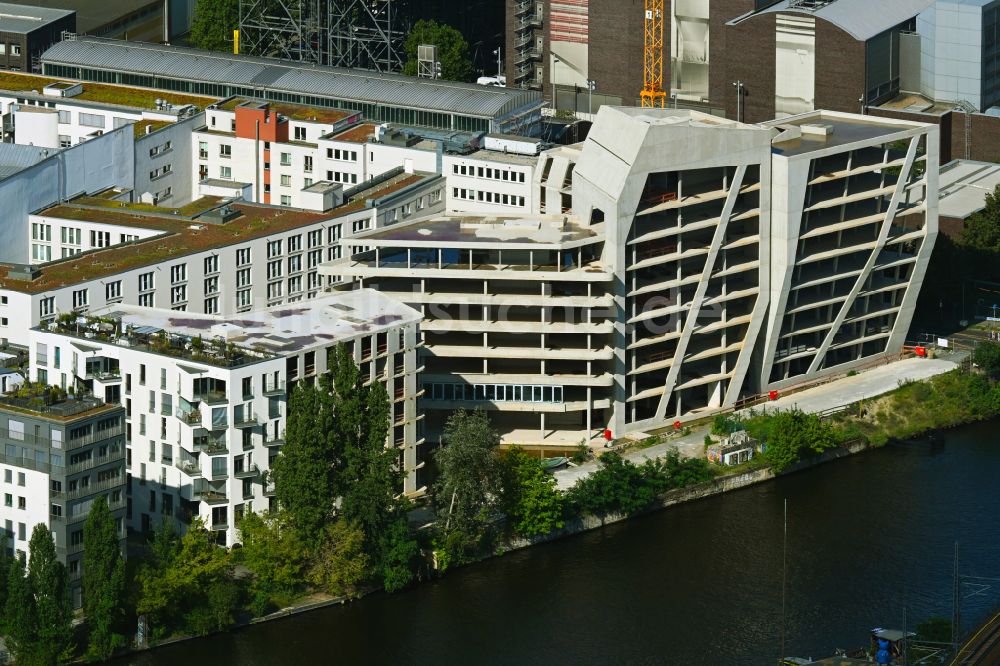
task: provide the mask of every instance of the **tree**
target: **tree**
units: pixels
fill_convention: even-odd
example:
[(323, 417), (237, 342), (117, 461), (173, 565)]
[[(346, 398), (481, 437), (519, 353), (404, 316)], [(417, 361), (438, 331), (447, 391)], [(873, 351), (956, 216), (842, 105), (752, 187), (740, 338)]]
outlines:
[[(7, 535), (6, 530), (0, 530), (0, 610), (4, 609), (6, 605), (8, 582), (11, 567), (13, 566), (12, 558), (8, 549)], [(4, 618), (2, 613), (0, 613), (0, 635), (5, 634), (4, 623)]]
[(499, 434), (493, 429), (486, 414), (480, 410), (472, 412), (460, 410), (448, 418), (444, 429), (443, 446), (435, 452), (439, 475), (435, 496), (435, 503), (446, 530), (459, 530), (471, 536), (480, 534), (498, 511), (501, 503), (504, 471), (495, 453), (500, 441)]
[(407, 59), (402, 72), (412, 76), (418, 74), (417, 50), (419, 45), (429, 44), (437, 46), (437, 57), (441, 67), (440, 78), (455, 81), (470, 81), (472, 76), (472, 65), (469, 55), (469, 46), (460, 32), (451, 26), (431, 20), (420, 20), (415, 23), (404, 44), (404, 49)]
[(117, 529), (105, 497), (100, 495), (94, 501), (84, 527), (83, 592), (83, 607), (89, 634), (87, 655), (90, 659), (104, 661), (111, 657), (116, 649), (125, 644), (125, 635), (118, 631), (124, 619), (125, 579), (125, 564), (121, 552)]
[(652, 484), (648, 482), (640, 468), (619, 454), (611, 452), (601, 456), (599, 469), (576, 483), (569, 491), (567, 499), (579, 512), (600, 515), (611, 513), (624, 514), (632, 514), (648, 507), (655, 500), (656, 492)]
[(280, 511), (263, 514), (252, 512), (245, 514), (238, 524), (243, 547), (238, 551), (241, 563), (255, 575), (252, 587), (254, 599), (254, 612), (262, 615), (277, 596), (280, 604), (302, 586), (307, 556), (305, 545), (289, 522), (284, 511)]
[(988, 375), (994, 379), (1000, 378), (1000, 344), (990, 341), (981, 341), (976, 347), (972, 355), (972, 362), (983, 370)]
[(23, 559), (18, 556), (11, 560), (8, 573), (7, 594), (3, 620), (6, 637), (6, 645), (17, 661), (22, 664), (31, 664), (38, 663), (35, 649), (38, 642), (38, 615), (34, 596), (26, 574)]
[(405, 588), (412, 584), (415, 578), (414, 572), (419, 552), (419, 547), (412, 535), (406, 519), (405, 512), (397, 512), (387, 531), (382, 535), (379, 547), (379, 564), (384, 589), (388, 592), (394, 592)]
[(332, 595), (352, 597), (356, 594), (357, 586), (368, 576), (370, 559), (365, 551), (364, 534), (360, 528), (341, 518), (324, 528), (324, 538), (315, 554), (307, 576), (309, 582)]
[(525, 537), (531, 537), (545, 534), (564, 526), (563, 516), (564, 510), (562, 495), (557, 491), (555, 478), (546, 473), (539, 458), (528, 454), (518, 447), (505, 452), (502, 458), (507, 476), (504, 485), (504, 507), (515, 532)]
[(816, 414), (807, 414), (798, 410), (793, 410), (765, 415), (752, 421), (748, 428), (751, 434), (764, 443), (763, 457), (771, 465), (775, 472), (781, 472), (790, 465), (800, 460), (803, 455), (818, 454), (837, 445), (835, 432), (830, 424), (824, 423)]
[(29, 554), (27, 580), (35, 599), (38, 626), (35, 646), (32, 650), (41, 664), (58, 664), (68, 661), (72, 652), (72, 607), (68, 589), (66, 568), (57, 558), (52, 534), (44, 523), (37, 523), (34, 528), (29, 543)]
[(162, 635), (178, 629), (199, 633), (225, 628), (232, 623), (239, 597), (229, 553), (215, 544), (213, 533), (205, 529), (201, 519), (196, 519), (186, 534), (178, 541), (167, 532), (153, 544), (151, 561), (139, 574), (141, 590), (136, 613), (147, 616), (155, 635)]
[(233, 31), (239, 27), (239, 0), (196, 0), (189, 39), (192, 46), (202, 49), (217, 51), (231, 51), (233, 47), (232, 43)]
[(986, 194), (985, 207), (968, 218), (962, 236), (962, 243), (973, 250), (984, 251), (993, 254), (1000, 252), (1000, 185), (998, 185), (993, 192)]
[(286, 441), (272, 467), (276, 496), (281, 507), (287, 512), (288, 518), (303, 540), (313, 544), (322, 532), (322, 527), (332, 512), (336, 496), (331, 470), (332, 462), (329, 455), (327, 433), (319, 429), (323, 418), (320, 393), (312, 382), (305, 381), (297, 384), (290, 397), (285, 435)]

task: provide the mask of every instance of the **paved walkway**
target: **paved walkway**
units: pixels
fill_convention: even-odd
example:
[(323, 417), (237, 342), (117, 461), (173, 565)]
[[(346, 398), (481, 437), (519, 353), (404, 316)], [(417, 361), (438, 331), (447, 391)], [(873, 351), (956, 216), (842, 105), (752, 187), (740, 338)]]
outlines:
[[(954, 355), (946, 358), (927, 359), (923, 358), (910, 358), (868, 370), (851, 377), (846, 377), (802, 391), (756, 407), (767, 411), (797, 409), (807, 412), (822, 412), (881, 395), (897, 388), (901, 382), (925, 379), (955, 369), (963, 355)], [(700, 457), (704, 455), (704, 436), (710, 432), (710, 426), (706, 425), (692, 429), (691, 433), (645, 449), (629, 451), (623, 457), (637, 463), (665, 455), (670, 448), (677, 448), (683, 457)], [(590, 461), (579, 466), (565, 468), (554, 473), (559, 489), (566, 490), (598, 468), (598, 461)]]

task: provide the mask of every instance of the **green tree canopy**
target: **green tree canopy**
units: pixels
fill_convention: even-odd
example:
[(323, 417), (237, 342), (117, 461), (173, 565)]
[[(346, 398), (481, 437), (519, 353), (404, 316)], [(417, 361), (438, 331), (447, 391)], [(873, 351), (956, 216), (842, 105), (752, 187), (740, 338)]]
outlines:
[(72, 609), (65, 566), (58, 560), (51, 532), (43, 522), (35, 525), (29, 543), (29, 554), (27, 574), (27, 581), (35, 601), (38, 625), (35, 644), (32, 650), (39, 664), (58, 664), (67, 662), (72, 654)]
[[(8, 580), (11, 568), (13, 564), (9, 549), (7, 534), (6, 530), (0, 530), (0, 612), (6, 607)], [(4, 634), (4, 623), (3, 612), (0, 613), (0, 635)]]
[(471, 535), (479, 534), (499, 510), (503, 493), (504, 470), (495, 452), (500, 442), (499, 434), (493, 429), (487, 416), (481, 409), (471, 412), (460, 410), (449, 417), (444, 430), (443, 445), (435, 453), (439, 474), (434, 500), (441, 520), (448, 529), (456, 529)]
[(239, 0), (196, 0), (189, 39), (192, 46), (202, 49), (217, 51), (232, 51), (233, 31), (239, 27)]
[(1000, 185), (994, 191), (986, 195), (984, 209), (970, 216), (963, 231), (962, 242), (971, 249), (996, 253), (1000, 252)]
[(991, 377), (995, 379), (1000, 378), (1000, 344), (992, 341), (984, 340), (979, 343), (972, 354), (972, 362), (979, 367)]
[(403, 72), (414, 77), (418, 72), (417, 50), (419, 45), (437, 45), (437, 56), (441, 66), (441, 78), (454, 81), (470, 81), (473, 73), (468, 43), (458, 30), (446, 24), (440, 24), (432, 20), (420, 20), (415, 23), (404, 44), (406, 59)]
[(656, 492), (652, 484), (648, 483), (643, 474), (643, 470), (617, 453), (611, 452), (603, 455), (599, 458), (600, 466), (595, 472), (577, 482), (568, 493), (568, 501), (581, 512), (596, 515), (615, 514), (632, 514), (648, 507), (655, 498)]
[(806, 455), (818, 454), (837, 445), (836, 433), (832, 426), (824, 422), (815, 414), (807, 414), (799, 410), (772, 413), (752, 419), (746, 424), (749, 433), (764, 444), (764, 458), (776, 472), (780, 472)]
[(125, 567), (115, 522), (104, 496), (100, 496), (94, 500), (84, 527), (83, 594), (83, 607), (89, 635), (87, 653), (89, 658), (100, 661), (108, 660), (117, 648), (125, 645), (125, 637), (122, 632), (124, 617), (125, 585)]
[(345, 519), (341, 518), (324, 527), (324, 536), (319, 547), (315, 552), (306, 579), (317, 587), (333, 595), (352, 597), (357, 593), (358, 586), (368, 576), (370, 559), (365, 551), (364, 534), (359, 527), (350, 525)]
[(253, 590), (254, 596), (254, 610), (262, 615), (267, 607), (276, 596), (282, 597), (289, 596), (301, 588), (305, 574), (307, 551), (297, 532), (290, 524), (285, 512), (279, 511), (265, 514), (250, 512), (244, 515), (238, 525), (242, 547), (238, 552), (240, 562), (254, 574)]
[(564, 509), (562, 496), (557, 489), (554, 477), (546, 473), (542, 466), (540, 458), (528, 454), (518, 447), (505, 452), (501, 459), (506, 469), (507, 477), (504, 484), (504, 506), (513, 528), (516, 533), (526, 537), (543, 535), (564, 526), (563, 516)]
[(7, 597), (3, 615), (3, 629), (5, 633), (7, 647), (18, 662), (30, 664), (37, 663), (36, 646), (38, 642), (38, 614), (34, 595), (26, 574), (24, 563), (22, 557), (15, 557), (10, 562), (8, 570)]

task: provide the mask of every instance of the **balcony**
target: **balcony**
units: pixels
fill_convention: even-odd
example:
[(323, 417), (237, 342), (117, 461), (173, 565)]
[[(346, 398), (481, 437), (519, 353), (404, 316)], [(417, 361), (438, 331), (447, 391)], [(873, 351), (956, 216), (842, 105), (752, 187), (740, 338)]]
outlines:
[(174, 464), (176, 468), (191, 477), (201, 477), (201, 467), (198, 461), (193, 459), (187, 459), (185, 460), (177, 460)]
[(225, 440), (221, 440), (195, 441), (193, 447), (194, 451), (211, 455), (220, 455), (228, 453), (228, 446)]
[(285, 380), (278, 380), (265, 382), (263, 389), (263, 396), (277, 396), (285, 394)]
[(202, 501), (211, 504), (220, 504), (228, 501), (224, 486), (220, 485), (215, 485), (203, 479), (198, 479), (192, 491), (192, 495), (195, 500)]
[(234, 475), (237, 479), (256, 478), (260, 473), (259, 466), (255, 463), (249, 466), (235, 469), (234, 471)]
[(178, 411), (176, 414), (178, 419), (183, 423), (189, 426), (196, 427), (201, 427), (203, 422), (202, 412), (196, 409), (189, 411)]
[(193, 396), (195, 402), (202, 402), (208, 405), (218, 405), (228, 403), (228, 397), (224, 391), (208, 391), (196, 393)]
[(246, 428), (258, 426), (259, 422), (257, 414), (248, 406), (240, 405), (234, 411), (233, 425), (237, 428)]
[(265, 435), (264, 442), (264, 447), (276, 447), (281, 446), (285, 443), (285, 439), (283, 434), (278, 436)]
[(125, 461), (125, 454), (124, 449), (104, 456), (95, 456), (83, 461), (73, 464), (68, 465), (66, 469), (66, 474), (72, 474), (88, 470), (98, 466)]

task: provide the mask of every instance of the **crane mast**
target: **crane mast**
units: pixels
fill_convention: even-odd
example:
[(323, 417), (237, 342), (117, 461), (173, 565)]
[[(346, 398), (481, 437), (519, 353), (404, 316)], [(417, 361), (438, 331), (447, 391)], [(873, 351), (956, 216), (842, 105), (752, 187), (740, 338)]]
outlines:
[(665, 107), (666, 94), (663, 84), (664, 8), (664, 0), (645, 0), (644, 41), (644, 87), (641, 93), (641, 106), (644, 108)]

